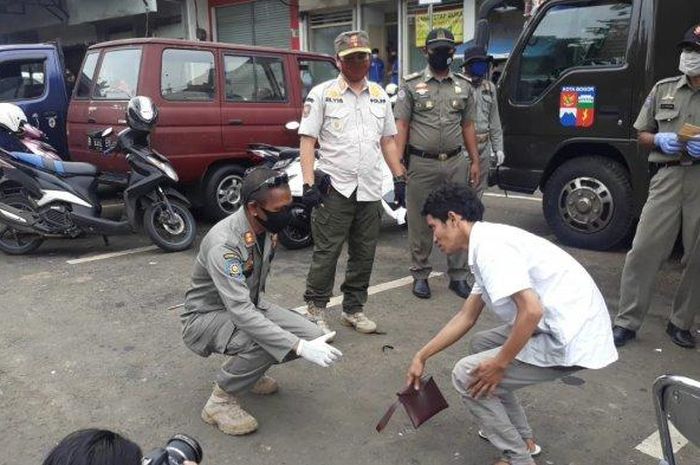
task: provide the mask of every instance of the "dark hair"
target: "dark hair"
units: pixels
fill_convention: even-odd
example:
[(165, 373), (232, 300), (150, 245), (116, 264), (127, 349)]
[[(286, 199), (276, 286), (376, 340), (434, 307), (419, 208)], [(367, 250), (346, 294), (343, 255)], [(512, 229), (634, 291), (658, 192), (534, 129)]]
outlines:
[(423, 206), (421, 214), (425, 216), (429, 215), (444, 222), (448, 219), (448, 213), (451, 211), (461, 216), (464, 220), (472, 222), (481, 221), (483, 217), (484, 207), (475, 190), (465, 184), (459, 183), (445, 183), (431, 192), (428, 196)]
[[(271, 188), (266, 186), (260, 187), (266, 180), (279, 176), (283, 173), (267, 167), (261, 166), (252, 169), (245, 174), (241, 187), (241, 195), (244, 203), (247, 204), (248, 202), (255, 201), (259, 203), (263, 203), (267, 197), (267, 193)], [(281, 185), (275, 187), (283, 187)]]
[(137, 444), (114, 432), (108, 430), (94, 429), (77, 430), (67, 436), (52, 450), (44, 461), (42, 465), (140, 465), (143, 453)]
[(379, 49), (377, 48), (373, 48), (372, 51), (373, 54), (377, 54), (379, 53)]

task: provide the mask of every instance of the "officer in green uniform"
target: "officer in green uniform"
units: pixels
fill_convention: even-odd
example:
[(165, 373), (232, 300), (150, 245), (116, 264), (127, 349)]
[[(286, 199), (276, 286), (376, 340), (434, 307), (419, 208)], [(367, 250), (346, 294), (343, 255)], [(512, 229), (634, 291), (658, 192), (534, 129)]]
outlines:
[[(345, 280), (341, 287), (343, 295), (341, 322), (361, 333), (373, 333), (377, 326), (363, 312), (381, 223), (382, 164), (386, 162), (395, 177), (395, 194), (399, 203), (404, 203), (405, 171), (394, 138), (396, 128), (389, 98), (381, 86), (367, 79), (371, 50), (367, 33), (363, 31), (351, 31), (340, 34), (335, 40), (336, 60), (341, 73), (338, 77), (315, 86), (306, 98), (299, 130), (301, 159), (304, 187), (303, 202), (312, 209), (311, 224), (314, 248), (304, 296), (309, 314), (324, 330), (328, 331), (325, 309), (333, 289), (338, 258), (346, 241), (348, 245), (348, 259)], [(315, 157), (314, 148), (318, 142), (319, 158), (315, 168), (325, 174), (318, 177), (327, 181), (317, 183), (314, 168)]]
[(266, 168), (257, 168), (244, 178), (242, 186), (243, 207), (214, 226), (203, 239), (195, 262), (191, 287), (187, 293), (181, 320), (183, 328), (183, 341), (193, 351), (204, 358), (215, 352), (232, 356), (221, 368), (212, 393), (201, 413), (202, 419), (207, 423), (215, 425), (226, 434), (237, 435), (247, 434), (258, 428), (257, 420), (239, 406), (237, 394), (249, 390), (256, 394), (272, 394), (278, 390), (277, 382), (264, 374), (273, 364), (288, 361), (298, 356), (322, 366), (331, 365), (342, 353), (325, 343), (333, 334), (326, 335), (315, 324), (293, 311), (265, 301), (261, 297), (274, 254), (273, 234), (283, 229), (290, 219), (289, 208), (292, 198), (285, 174)]
[(470, 78), (474, 91), (476, 106), (476, 134), (478, 146), (481, 172), (480, 183), (476, 190), (480, 198), (488, 186), (489, 168), (499, 166), (504, 162), (503, 135), (499, 112), (495, 85), (489, 78), (489, 71), (492, 57), (488, 55), (482, 46), (473, 46), (466, 49), (464, 53), (464, 66), (465, 74)]
[[(475, 103), (472, 85), (467, 77), (459, 73), (453, 73), (450, 68), (455, 50), (454, 36), (449, 30), (438, 28), (429, 32), (424, 50), (429, 65), (423, 71), (407, 76), (404, 84), (398, 92), (394, 110), (397, 121), (399, 150), (403, 153), (405, 148), (409, 159), (408, 179), (406, 196), (409, 242), (412, 260), (411, 270), (414, 280), (412, 293), (420, 298), (430, 298), (431, 292), (427, 280), (432, 269), (429, 263), (429, 258), (432, 248), (432, 233), (420, 212), (429, 193), (445, 182), (470, 183), (476, 189), (480, 183), (480, 168), (475, 129)], [(447, 256), (449, 280), (449, 288), (464, 299), (469, 295), (467, 256), (466, 251)], [(470, 160), (463, 154), (466, 146)]]
[(685, 254), (682, 261), (684, 267), (673, 303), (671, 316), (667, 326), (667, 333), (675, 344), (687, 348), (695, 348), (696, 341), (691, 331), (694, 320), (700, 309), (700, 197), (700, 137), (686, 140), (677, 136), (685, 123), (700, 127), (700, 24), (688, 30), (679, 46), (682, 50), (679, 67), (682, 75), (662, 80), (655, 85), (648, 97), (634, 125), (639, 132), (638, 140), (641, 146), (651, 150), (649, 160), (658, 172), (651, 178), (648, 199), (643, 208), (631, 249), (627, 255), (622, 275), (619, 306), (613, 329), (616, 346), (622, 346), (635, 337), (649, 308), (655, 275), (664, 261), (668, 258), (681, 228)]

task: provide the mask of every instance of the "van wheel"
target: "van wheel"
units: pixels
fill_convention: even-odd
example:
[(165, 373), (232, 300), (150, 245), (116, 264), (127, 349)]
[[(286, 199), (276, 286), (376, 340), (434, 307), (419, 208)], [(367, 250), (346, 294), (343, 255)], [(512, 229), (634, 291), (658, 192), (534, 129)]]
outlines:
[(241, 190), (244, 168), (236, 165), (225, 165), (216, 169), (207, 176), (204, 199), (205, 203), (205, 212), (209, 219), (213, 221), (217, 221), (226, 217), (236, 211), (241, 206)]
[(601, 156), (587, 156), (573, 159), (559, 166), (550, 177), (544, 186), (543, 209), (546, 220), (558, 238), (565, 244), (586, 249), (605, 250), (619, 246), (628, 238), (633, 226), (633, 201), (632, 188), (627, 170), (617, 162)]

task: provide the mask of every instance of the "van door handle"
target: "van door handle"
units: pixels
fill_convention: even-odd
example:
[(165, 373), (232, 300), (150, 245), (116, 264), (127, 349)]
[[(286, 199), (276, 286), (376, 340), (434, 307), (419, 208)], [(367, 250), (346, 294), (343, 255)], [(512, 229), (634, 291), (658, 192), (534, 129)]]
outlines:
[(229, 125), (242, 125), (244, 124), (242, 119), (230, 119), (228, 122)]
[(96, 120), (93, 118), (88, 118), (87, 122), (90, 123), (96, 123)]

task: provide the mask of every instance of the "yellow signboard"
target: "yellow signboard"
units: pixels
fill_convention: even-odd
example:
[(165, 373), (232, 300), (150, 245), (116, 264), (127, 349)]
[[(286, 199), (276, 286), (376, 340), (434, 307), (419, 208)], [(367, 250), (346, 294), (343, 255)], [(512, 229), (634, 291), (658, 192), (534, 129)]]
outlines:
[[(457, 44), (463, 43), (463, 9), (454, 9), (456, 10), (439, 11), (433, 13), (433, 28), (444, 28), (450, 30), (454, 36)], [(415, 15), (416, 35), (416, 46), (421, 47), (425, 45), (426, 38), (429, 32), (429, 19), (428, 14)]]

